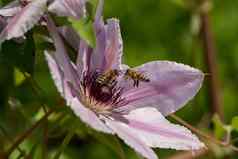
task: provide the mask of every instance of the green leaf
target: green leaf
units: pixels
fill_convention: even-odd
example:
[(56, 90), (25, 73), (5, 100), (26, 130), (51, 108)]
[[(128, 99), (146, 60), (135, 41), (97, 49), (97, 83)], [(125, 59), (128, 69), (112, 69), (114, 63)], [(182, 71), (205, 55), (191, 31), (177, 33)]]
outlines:
[(98, 3), (98, 0), (90, 0), (86, 2), (86, 8), (88, 16), (90, 19), (94, 19), (94, 15), (95, 16)]
[(65, 17), (51, 16), (56, 24), (58, 25), (56, 26), (61, 26), (70, 25), (69, 19), (66, 17)]
[(75, 29), (82, 39), (84, 39), (88, 44), (89, 45), (94, 48), (96, 45), (96, 39), (93, 27), (93, 22), (87, 18), (83, 18), (79, 20), (77, 20), (70, 18), (70, 21), (73, 28)]
[(62, 144), (61, 145), (59, 149), (54, 157), (54, 159), (59, 159), (61, 155), (67, 146), (74, 135), (74, 131), (69, 131), (67, 135), (65, 137)]
[[(14, 82), (15, 86), (20, 86), (26, 79), (26, 78), (23, 72), (19, 70), (19, 69), (15, 67), (14, 70)], [(27, 73), (26, 74), (27, 76)]]
[(173, 3), (181, 7), (185, 7), (186, 5), (186, 4), (185, 0), (171, 0)]
[(89, 130), (90, 135), (100, 142), (105, 145), (117, 154), (120, 159), (125, 159), (125, 156), (124, 151), (120, 142), (117, 138), (118, 137), (106, 135), (102, 133), (94, 132), (96, 131), (90, 132)]
[(214, 126), (214, 133), (216, 137), (216, 138), (221, 139), (223, 138), (226, 133), (225, 125), (222, 123), (218, 115), (216, 113), (213, 117), (212, 122), (213, 120)]
[(238, 131), (238, 116), (236, 116), (232, 118), (232, 120), (231, 125), (234, 130)]
[(26, 72), (32, 74), (34, 69), (35, 57), (35, 45), (34, 40), (32, 34), (32, 32), (30, 32), (25, 35), (26, 37), (26, 39), (25, 40), (21, 38), (14, 40), (5, 41), (2, 45), (1, 51), (0, 54), (0, 62), (4, 62), (12, 66), (13, 67), (18, 67), (22, 72)]

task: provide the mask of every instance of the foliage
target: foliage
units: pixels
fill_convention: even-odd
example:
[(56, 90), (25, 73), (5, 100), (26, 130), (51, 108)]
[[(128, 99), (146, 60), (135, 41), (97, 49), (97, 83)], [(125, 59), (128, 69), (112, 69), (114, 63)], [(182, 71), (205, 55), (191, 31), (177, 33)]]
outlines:
[[(48, 110), (54, 108), (55, 112), (48, 118), (47, 122), (43, 123), (27, 138), (20, 144), (20, 148), (28, 158), (43, 158), (45, 150), (49, 158), (59, 159), (60, 158), (64, 159), (85, 158), (89, 159), (94, 158), (124, 158), (133, 159), (139, 157), (115, 137), (98, 133), (89, 128), (76, 118), (70, 110), (66, 108), (63, 100), (57, 92), (49, 73), (44, 57), (43, 52), (44, 48), (53, 49), (52, 44), (44, 39), (41, 35), (47, 35), (46, 29), (37, 26), (26, 34), (24, 38), (17, 39), (6, 41), (2, 44), (0, 54), (0, 159), (20, 134), (22, 134), (45, 115), (44, 106)], [(135, 66), (143, 63), (149, 60), (172, 60), (185, 63), (201, 69), (206, 72), (206, 65), (204, 61), (204, 57), (199, 34), (200, 24), (197, 9), (186, 5), (187, 1), (179, 0), (152, 0), (148, 1), (144, 0), (124, 0), (120, 1), (105, 1), (105, 17), (118, 17), (120, 20), (125, 48), (125, 54), (124, 61), (131, 66)], [(219, 70), (219, 77), (221, 85), (222, 102), (224, 115), (224, 120), (219, 119), (217, 115), (211, 114), (211, 109), (210, 97), (207, 85), (209, 77), (205, 78), (205, 85), (196, 98), (177, 114), (203, 131), (213, 135), (218, 139), (224, 141), (228, 140), (237, 146), (238, 128), (238, 109), (237, 105), (238, 73), (238, 38), (237, 34), (238, 18), (238, 1), (227, 0), (227, 1), (214, 0), (211, 16), (212, 31), (214, 32), (217, 53), (216, 57)], [(74, 19), (60, 19), (56, 20), (58, 25), (65, 24), (73, 26), (81, 37), (92, 47), (95, 47), (95, 36), (92, 27), (92, 22), (95, 11), (96, 1), (92, 0), (87, 5), (87, 9), (91, 11), (88, 17), (79, 21)], [(173, 151), (161, 150), (157, 150), (161, 159), (177, 153)], [(222, 157), (236, 158), (236, 155), (232, 150), (222, 151)], [(14, 159), (22, 155), (16, 148), (9, 158)], [(206, 157), (200, 158), (214, 158), (215, 150)], [(208, 140), (208, 146), (217, 149), (217, 146), (213, 146)], [(8, 3), (4, 0), (0, 0), (0, 5)], [(219, 150), (223, 150), (223, 146), (218, 146)], [(209, 127), (212, 122), (214, 127)], [(47, 140), (42, 140), (42, 138), (47, 138)]]

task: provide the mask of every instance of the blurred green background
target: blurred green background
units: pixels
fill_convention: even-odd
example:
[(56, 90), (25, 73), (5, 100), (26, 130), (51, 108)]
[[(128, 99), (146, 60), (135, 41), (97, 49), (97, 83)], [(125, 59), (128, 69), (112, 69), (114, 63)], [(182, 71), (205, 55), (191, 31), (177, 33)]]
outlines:
[[(64, 159), (91, 159), (100, 158), (104, 159), (119, 158), (134, 159), (141, 158), (135, 152), (126, 146), (123, 142), (112, 136), (108, 136), (96, 132), (87, 127), (83, 124), (77, 118), (73, 117), (70, 110), (66, 110), (67, 114), (62, 115), (65, 109), (58, 108), (60, 97), (49, 74), (47, 66), (39, 43), (34, 43), (33, 39), (38, 35), (29, 33), (29, 41), (19, 47), (17, 43), (11, 42), (5, 42), (0, 56), (0, 150), (4, 151), (10, 146), (15, 138), (26, 130), (44, 115), (44, 111), (41, 108), (43, 104), (59, 109), (59, 113), (49, 119), (48, 124), (43, 124), (29, 137), (19, 146), (26, 152), (26, 157), (37, 159), (44, 158), (57, 158), (56, 154), (60, 154), (59, 158)], [(106, 0), (104, 14), (105, 19), (112, 17), (120, 19), (122, 35), (124, 42), (124, 63), (134, 66), (153, 60), (170, 60), (190, 65), (200, 69), (206, 72), (206, 65), (201, 40), (199, 34), (199, 30), (200, 24), (198, 12), (195, 11), (199, 6), (191, 0)], [(212, 3), (212, 8), (210, 12), (212, 32), (213, 32), (216, 46), (216, 57), (219, 73), (219, 79), (221, 87), (221, 103), (224, 114), (224, 123), (229, 124), (234, 116), (238, 115), (237, 97), (238, 91), (238, 1), (232, 0), (214, 0)], [(181, 110), (177, 114), (192, 125), (197, 127), (206, 132), (218, 134), (219, 138), (219, 132), (211, 121), (212, 114), (211, 113), (210, 96), (207, 85), (209, 78), (206, 78), (203, 87), (197, 96)], [(233, 153), (228, 149), (221, 148), (218, 146), (210, 145), (211, 152), (199, 158), (215, 158), (234, 159), (238, 158), (237, 154)], [(156, 149), (160, 159), (165, 159), (174, 154), (178, 151)], [(16, 149), (10, 158), (14, 159), (19, 157), (19, 153)], [(46, 133), (46, 129), (48, 135), (47, 148), (43, 139)], [(235, 131), (232, 135), (233, 139), (238, 136)], [(2, 4), (7, 2), (2, 0)], [(24, 76), (23, 72), (28, 72)], [(40, 89), (36, 87), (36, 82)]]

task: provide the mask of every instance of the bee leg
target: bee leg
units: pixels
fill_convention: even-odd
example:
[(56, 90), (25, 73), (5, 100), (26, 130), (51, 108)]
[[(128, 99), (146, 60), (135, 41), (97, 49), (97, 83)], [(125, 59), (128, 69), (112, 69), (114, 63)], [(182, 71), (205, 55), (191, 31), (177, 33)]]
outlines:
[(136, 87), (136, 80), (133, 80), (133, 86)]
[(136, 87), (139, 87), (139, 80), (136, 80)]

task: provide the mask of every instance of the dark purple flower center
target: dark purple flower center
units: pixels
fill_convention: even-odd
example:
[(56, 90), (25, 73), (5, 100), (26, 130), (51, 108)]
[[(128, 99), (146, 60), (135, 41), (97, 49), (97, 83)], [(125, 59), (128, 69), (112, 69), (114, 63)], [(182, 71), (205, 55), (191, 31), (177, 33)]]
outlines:
[(90, 100), (95, 102), (96, 100), (96, 104), (101, 105), (115, 107), (120, 104), (124, 101), (121, 97), (121, 96), (123, 89), (117, 85), (117, 80), (111, 81), (111, 83), (102, 84), (97, 81), (97, 79), (104, 73), (102, 73), (98, 71), (93, 71), (86, 74), (84, 74), (81, 84), (83, 87), (84, 94), (88, 94), (88, 98), (90, 98)]
[(23, 8), (24, 7), (27, 5), (28, 5), (29, 1), (27, 0), (20, 0), (20, 4)]

